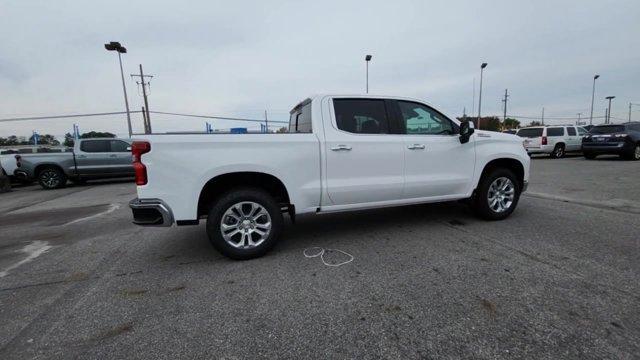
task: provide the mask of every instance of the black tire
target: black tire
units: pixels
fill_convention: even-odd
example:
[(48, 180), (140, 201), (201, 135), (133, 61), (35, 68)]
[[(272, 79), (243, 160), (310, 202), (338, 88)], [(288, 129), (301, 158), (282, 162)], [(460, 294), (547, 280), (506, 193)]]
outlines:
[(632, 150), (628, 153), (622, 157), (628, 160), (636, 161), (640, 160), (640, 144), (636, 144)]
[[(487, 220), (501, 220), (509, 216), (515, 209), (518, 203), (521, 192), (521, 184), (513, 172), (508, 169), (502, 168), (495, 168), (489, 170), (483, 175), (475, 192), (472, 204), (473, 209), (478, 216)], [(489, 190), (491, 185), (499, 178), (506, 178), (510, 180), (514, 191), (512, 203), (504, 211), (495, 211), (489, 204)]]
[(553, 158), (561, 158), (565, 156), (565, 148), (564, 144), (556, 144), (556, 145), (554, 148), (554, 149), (550, 155)]
[(56, 167), (46, 167), (41, 170), (38, 174), (37, 178), (39, 183), (42, 188), (48, 190), (61, 188), (65, 186), (67, 181), (67, 177), (62, 170)]
[(584, 152), (583, 154), (585, 158), (591, 160), (595, 159), (597, 155), (593, 153)]
[[(225, 256), (237, 260), (246, 260), (256, 258), (261, 256), (268, 252), (276, 243), (282, 231), (284, 222), (280, 207), (273, 197), (263, 190), (252, 188), (239, 188), (230, 191), (223, 195), (215, 201), (208, 214), (206, 226), (208, 238), (215, 249)], [(221, 229), (223, 215), (235, 205), (246, 202), (251, 202), (261, 206), (268, 214), (271, 226), (265, 239), (256, 246), (246, 247), (241, 248), (235, 247), (225, 240)], [(240, 238), (233, 235), (235, 239), (238, 239), (238, 243), (245, 242), (244, 236), (241, 232), (237, 232)], [(254, 240), (253, 236), (257, 234), (261, 239), (260, 235), (252, 232), (248, 235)], [(238, 230), (242, 225), (238, 220), (237, 227)], [(251, 230), (245, 231), (253, 231), (251, 226)], [(233, 237), (231, 242), (234, 242)]]

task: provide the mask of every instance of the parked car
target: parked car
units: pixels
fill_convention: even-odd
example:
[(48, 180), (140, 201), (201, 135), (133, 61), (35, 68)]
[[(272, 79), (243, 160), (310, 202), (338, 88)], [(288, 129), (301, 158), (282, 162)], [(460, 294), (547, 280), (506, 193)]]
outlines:
[(212, 245), (223, 254), (234, 259), (247, 259), (263, 255), (275, 244), (283, 228), (283, 213), (288, 213), (293, 221), (298, 214), (316, 214), (412, 204), (468, 199), (473, 209), (483, 218), (490, 220), (504, 219), (514, 211), (521, 193), (528, 185), (530, 161), (518, 137), (497, 132), (475, 130), (469, 122), (459, 122), (419, 100), (395, 97), (321, 95), (301, 101), (290, 113), (289, 134), (144, 135), (144, 141), (135, 141), (132, 145), (138, 197), (130, 202), (134, 224), (162, 226), (198, 224), (200, 219), (207, 219), (207, 232)]
[(630, 160), (640, 160), (640, 122), (631, 122), (622, 124), (600, 125), (594, 126), (586, 136), (582, 139), (582, 151), (586, 159), (594, 159), (597, 155), (608, 154), (614, 154)]
[(131, 153), (130, 139), (104, 138), (95, 138), (93, 139), (80, 139), (76, 141), (73, 150), (68, 152), (28, 154), (18, 156), (18, 167), (14, 172), (16, 176), (25, 179), (36, 179), (44, 189), (56, 189), (66, 185), (67, 180), (78, 183), (91, 179), (98, 179), (120, 177), (133, 177), (134, 174)]
[(514, 135), (517, 133), (517, 129), (505, 129), (507, 130), (503, 130), (500, 132)]
[(565, 126), (551, 125), (549, 126), (539, 126), (522, 128), (518, 130), (517, 135), (525, 139), (524, 143), (527, 153), (532, 154), (548, 154), (554, 158), (563, 158), (567, 152), (574, 152), (581, 151), (581, 139), (587, 132), (584, 128), (577, 126)]

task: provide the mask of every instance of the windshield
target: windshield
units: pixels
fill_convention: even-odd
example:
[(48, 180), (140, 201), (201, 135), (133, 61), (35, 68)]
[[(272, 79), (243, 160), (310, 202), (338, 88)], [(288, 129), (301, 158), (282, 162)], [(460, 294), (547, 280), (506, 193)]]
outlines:
[(520, 129), (517, 134), (518, 136), (522, 137), (531, 138), (540, 137), (542, 136), (543, 128), (523, 128), (525, 129)]
[(625, 127), (620, 125), (606, 125), (602, 126), (596, 126), (591, 129), (589, 133), (592, 134), (609, 134), (623, 132), (625, 131)]

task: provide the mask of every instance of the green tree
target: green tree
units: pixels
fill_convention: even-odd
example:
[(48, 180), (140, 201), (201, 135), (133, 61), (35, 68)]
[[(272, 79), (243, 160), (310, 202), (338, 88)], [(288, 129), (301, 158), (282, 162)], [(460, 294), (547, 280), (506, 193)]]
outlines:
[(516, 129), (520, 127), (520, 123), (518, 120), (511, 118), (506, 118), (504, 122), (503, 123), (503, 129)]
[[(38, 144), (41, 145), (50, 145), (55, 146), (60, 145), (60, 143), (53, 135), (47, 134), (43, 134), (45, 135), (40, 135), (38, 138)], [(33, 134), (28, 140), (29, 144), (35, 144), (35, 140)]]
[[(481, 117), (481, 130), (493, 131), (500, 132), (502, 126), (498, 117), (493, 116), (491, 117)], [(475, 129), (479, 129), (478, 124), (477, 117), (467, 117), (465, 118), (458, 118), (458, 120), (464, 121), (462, 120), (472, 121), (474, 125)]]
[(89, 131), (91, 132), (84, 133), (79, 137), (84, 139), (88, 138), (115, 138), (116, 136), (117, 135), (107, 132), (103, 132)]
[(533, 121), (527, 126), (542, 126), (542, 123), (538, 121)]
[(64, 140), (63, 145), (67, 147), (73, 147), (74, 145), (74, 138), (72, 134), (70, 133), (66, 133), (64, 137)]

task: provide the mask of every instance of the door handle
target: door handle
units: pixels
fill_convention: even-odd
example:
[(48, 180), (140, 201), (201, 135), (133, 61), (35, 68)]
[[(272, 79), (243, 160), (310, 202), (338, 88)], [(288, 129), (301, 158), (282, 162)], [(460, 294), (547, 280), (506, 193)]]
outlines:
[(75, 156), (78, 158), (86, 158), (86, 155), (79, 155)]
[(408, 149), (413, 150), (421, 149), (425, 149), (425, 145), (423, 144), (415, 144), (408, 146)]
[(333, 151), (349, 151), (353, 148), (351, 146), (345, 145), (339, 145), (335, 147), (332, 147), (331, 150)]
[(116, 158), (118, 156), (114, 154), (113, 154), (108, 157), (112, 158)]

